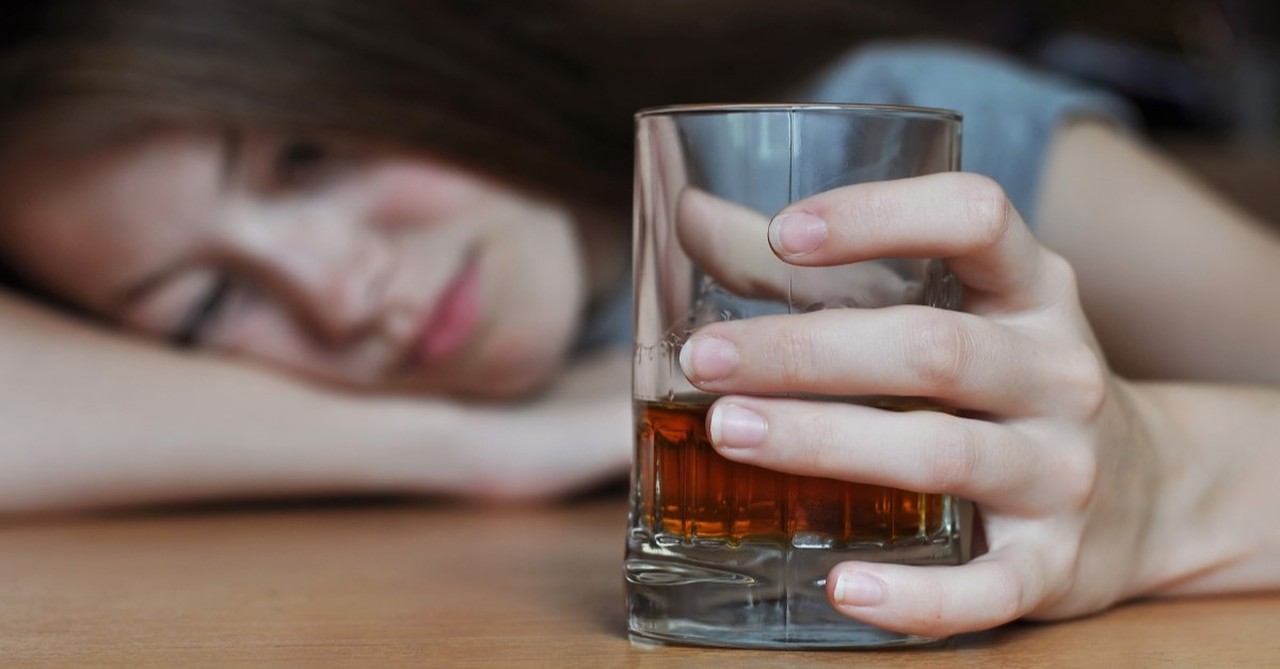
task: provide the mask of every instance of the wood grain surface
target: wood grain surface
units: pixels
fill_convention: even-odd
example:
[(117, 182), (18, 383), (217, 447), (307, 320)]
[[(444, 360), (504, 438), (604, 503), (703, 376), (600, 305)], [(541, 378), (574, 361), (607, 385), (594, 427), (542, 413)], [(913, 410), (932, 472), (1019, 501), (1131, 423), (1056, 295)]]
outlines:
[(1018, 624), (956, 639), (948, 648), (887, 651), (747, 651), (634, 645), (625, 635), (621, 571), (625, 505), (616, 495), (568, 504), (528, 508), (483, 508), (438, 504), (327, 504), (209, 509), (87, 517), (0, 521), (0, 667), (310, 667), (339, 666), (398, 667), (913, 667), (1280, 667), (1280, 595), (1140, 602), (1086, 619), (1049, 625)]

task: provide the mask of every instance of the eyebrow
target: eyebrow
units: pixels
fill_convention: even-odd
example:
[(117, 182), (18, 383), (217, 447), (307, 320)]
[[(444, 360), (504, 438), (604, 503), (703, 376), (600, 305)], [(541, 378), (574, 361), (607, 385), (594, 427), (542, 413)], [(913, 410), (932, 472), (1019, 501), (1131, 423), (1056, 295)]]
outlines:
[[(124, 291), (118, 301), (122, 305), (133, 304), (158, 288), (186, 269), (188, 258), (180, 257), (156, 270)], [(241, 132), (233, 128), (227, 128), (222, 133), (219, 176), (217, 186), (218, 193), (225, 193), (229, 188), (240, 161)]]

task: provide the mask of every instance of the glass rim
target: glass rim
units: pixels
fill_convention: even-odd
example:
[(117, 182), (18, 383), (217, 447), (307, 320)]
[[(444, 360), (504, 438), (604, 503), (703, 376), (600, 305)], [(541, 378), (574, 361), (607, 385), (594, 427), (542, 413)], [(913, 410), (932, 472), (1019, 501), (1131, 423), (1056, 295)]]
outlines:
[(950, 109), (894, 104), (862, 103), (826, 103), (778, 102), (774, 103), (699, 103), (666, 105), (642, 108), (634, 114), (636, 120), (650, 117), (701, 114), (711, 114), (842, 111), (863, 115), (912, 116), (962, 122), (964, 117), (960, 112)]

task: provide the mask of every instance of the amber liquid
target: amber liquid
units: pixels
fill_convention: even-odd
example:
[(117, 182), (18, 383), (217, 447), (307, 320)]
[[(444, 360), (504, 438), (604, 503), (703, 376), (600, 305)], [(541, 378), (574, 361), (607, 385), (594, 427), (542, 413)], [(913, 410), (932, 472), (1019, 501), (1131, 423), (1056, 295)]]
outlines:
[(708, 406), (638, 401), (635, 407), (637, 438), (637, 483), (645, 523), (653, 532), (688, 540), (720, 540), (734, 545), (745, 540), (769, 540), (837, 547), (855, 544), (882, 544), (927, 539), (941, 531), (948, 508), (947, 497), (817, 477), (787, 474), (726, 460), (710, 447), (705, 428)]

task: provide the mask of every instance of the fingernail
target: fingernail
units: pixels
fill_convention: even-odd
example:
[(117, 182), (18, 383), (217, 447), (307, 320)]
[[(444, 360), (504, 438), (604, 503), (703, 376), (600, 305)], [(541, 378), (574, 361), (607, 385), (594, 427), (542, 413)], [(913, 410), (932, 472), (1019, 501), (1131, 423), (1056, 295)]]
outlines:
[(884, 601), (886, 589), (882, 581), (871, 575), (860, 572), (839, 573), (834, 588), (834, 598), (837, 603), (853, 606), (872, 606), (880, 604)]
[(769, 235), (771, 246), (783, 256), (801, 256), (816, 250), (828, 236), (828, 226), (821, 218), (806, 212), (790, 212), (775, 217), (769, 224)]
[(692, 382), (712, 381), (724, 378), (733, 372), (739, 360), (738, 351), (732, 343), (720, 338), (708, 336), (693, 337), (685, 343), (679, 355), (680, 365), (685, 376)]
[(748, 448), (759, 446), (763, 441), (767, 432), (767, 423), (760, 414), (739, 405), (726, 403), (713, 406), (709, 422), (710, 437), (713, 444), (719, 447), (732, 448)]

